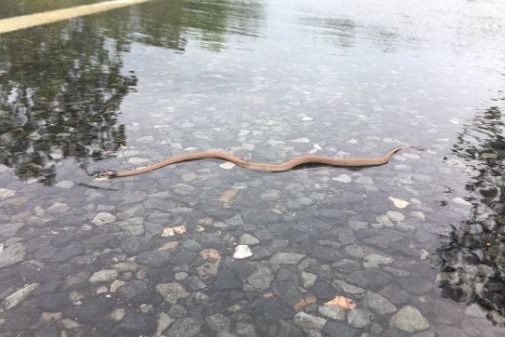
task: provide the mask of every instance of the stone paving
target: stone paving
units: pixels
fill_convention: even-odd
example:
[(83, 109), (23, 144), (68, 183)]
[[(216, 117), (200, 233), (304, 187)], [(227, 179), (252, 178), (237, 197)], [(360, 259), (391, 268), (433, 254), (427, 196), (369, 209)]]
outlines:
[[(1, 187), (0, 268), (0, 331), (4, 337), (34, 334), (38, 336), (163, 336), (170, 337), (217, 336), (221, 337), (286, 336), (416, 336), (477, 336), (476, 329), (485, 329), (485, 336), (500, 336), (502, 331), (493, 329), (477, 305), (466, 307), (441, 299), (436, 287), (433, 252), (437, 245), (436, 235), (444, 230), (431, 224), (433, 210), (419, 192), (416, 197), (404, 198), (403, 185), (413, 189), (430, 182), (423, 174), (413, 174), (408, 165), (417, 158), (401, 154), (386, 168), (334, 174), (330, 168), (315, 167), (274, 175), (218, 167), (221, 162), (211, 161), (202, 169), (192, 163), (143, 176), (94, 184), (104, 187), (116, 187), (118, 191), (89, 189), (64, 180), (57, 183), (46, 196), (31, 193), (35, 185), (14, 181)], [(324, 305), (337, 295), (353, 300), (357, 307), (351, 309)], [(241, 183), (209, 185), (210, 181), (235, 175), (250, 178)], [(454, 198), (450, 203), (453, 216), (470, 209), (465, 200)], [(383, 195), (387, 184), (400, 186), (394, 195)], [(135, 190), (130, 185), (141, 181), (148, 186)]]

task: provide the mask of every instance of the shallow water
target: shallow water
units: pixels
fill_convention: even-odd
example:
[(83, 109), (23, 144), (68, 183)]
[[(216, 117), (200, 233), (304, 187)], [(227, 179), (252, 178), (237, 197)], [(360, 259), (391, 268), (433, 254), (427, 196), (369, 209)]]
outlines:
[[(42, 27), (0, 35), (0, 303), (0, 336), (162, 336), (501, 336), (505, 333), (503, 212), (504, 104), (504, 3), (497, 1), (362, 1), (177, 1), (159, 1)], [(102, 182), (93, 180), (86, 172), (142, 166), (176, 154), (215, 149), (224, 150), (251, 161), (280, 162), (305, 153), (373, 158), (402, 143), (425, 149), (399, 152), (387, 165), (362, 170), (315, 166), (274, 174), (243, 170), (212, 159), (175, 165), (148, 174)], [(68, 3), (1, 2), (1, 18), (60, 8)], [(323, 303), (342, 295), (355, 301), (356, 309), (326, 308)], [(238, 244), (249, 246), (251, 256), (240, 259), (236, 254)], [(74, 0), (71, 5), (95, 2)]]

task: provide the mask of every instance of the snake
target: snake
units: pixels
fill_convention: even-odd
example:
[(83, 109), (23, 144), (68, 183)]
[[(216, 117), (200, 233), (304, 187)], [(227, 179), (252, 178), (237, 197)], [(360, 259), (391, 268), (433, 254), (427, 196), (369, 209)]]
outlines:
[(402, 150), (411, 148), (411, 146), (404, 145), (395, 147), (391, 149), (381, 156), (368, 158), (343, 158), (326, 156), (309, 154), (310, 155), (302, 155), (281, 163), (269, 163), (251, 162), (243, 160), (231, 154), (225, 152), (211, 151), (206, 151), (184, 154), (173, 156), (148, 166), (119, 171), (115, 170), (108, 170), (99, 172), (95, 172), (90, 175), (96, 178), (115, 178), (131, 176), (147, 173), (167, 166), (183, 162), (211, 158), (218, 159), (230, 162), (242, 168), (252, 170), (267, 172), (281, 172), (290, 170), (300, 165), (313, 164), (325, 165), (339, 167), (363, 167), (380, 166), (388, 163), (394, 154)]

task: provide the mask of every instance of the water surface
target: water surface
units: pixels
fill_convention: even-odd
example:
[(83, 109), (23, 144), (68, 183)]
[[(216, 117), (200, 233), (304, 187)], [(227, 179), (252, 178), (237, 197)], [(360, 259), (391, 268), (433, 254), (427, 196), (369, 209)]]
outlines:
[[(361, 1), (159, 1), (0, 36), (0, 270), (0, 332), (6, 336), (162, 336), (503, 336), (504, 318), (503, 162), (504, 158), (504, 4), (499, 1)], [(248, 171), (213, 160), (185, 163), (140, 176), (102, 182), (94, 181), (87, 173), (95, 170), (135, 168), (173, 155), (214, 149), (227, 151), (250, 161), (280, 162), (305, 153), (373, 158), (402, 143), (425, 149), (400, 152), (385, 166), (363, 169), (308, 167), (277, 174)], [(8, 17), (92, 2), (1, 2), (0, 16)], [(355, 310), (327, 309), (323, 304), (339, 294), (355, 301)], [(240, 260), (235, 254), (238, 244), (249, 246), (252, 256)], [(174, 227), (185, 229), (169, 236)]]

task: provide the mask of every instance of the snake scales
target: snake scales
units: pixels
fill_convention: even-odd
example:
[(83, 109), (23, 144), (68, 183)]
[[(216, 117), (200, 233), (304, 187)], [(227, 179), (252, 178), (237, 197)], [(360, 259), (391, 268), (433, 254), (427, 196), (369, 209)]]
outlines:
[(381, 156), (369, 158), (339, 158), (317, 155), (305, 155), (299, 156), (285, 162), (275, 164), (251, 162), (245, 161), (231, 154), (213, 151), (198, 152), (174, 156), (148, 166), (123, 171), (109, 170), (101, 172), (96, 172), (92, 174), (95, 178), (111, 178), (131, 176), (150, 172), (166, 166), (182, 162), (208, 158), (215, 158), (230, 162), (240, 167), (247, 169), (268, 172), (278, 172), (290, 170), (300, 165), (309, 164), (317, 164), (342, 167), (361, 167), (378, 166), (386, 164), (394, 154), (401, 150), (409, 148), (411, 146), (398, 146), (391, 149), (385, 154)]

